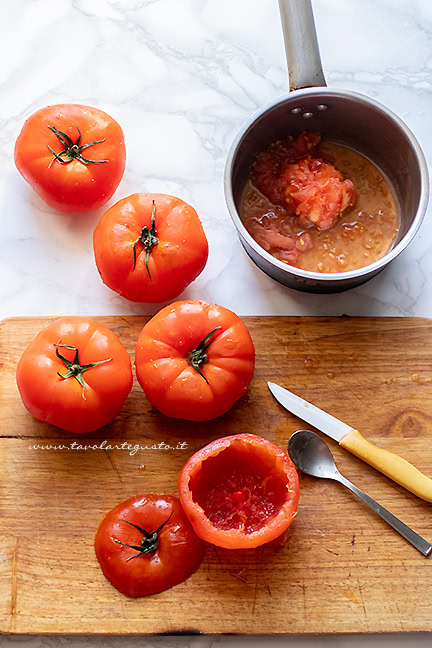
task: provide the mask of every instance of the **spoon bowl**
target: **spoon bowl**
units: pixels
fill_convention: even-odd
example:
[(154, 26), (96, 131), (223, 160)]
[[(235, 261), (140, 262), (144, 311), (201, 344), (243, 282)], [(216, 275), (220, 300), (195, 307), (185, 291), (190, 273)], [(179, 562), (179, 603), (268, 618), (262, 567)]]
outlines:
[(311, 431), (307, 430), (299, 430), (290, 437), (288, 445), (288, 452), (294, 464), (303, 472), (314, 477), (335, 479), (338, 472), (335, 464), (334, 459), (328, 446), (318, 435)]

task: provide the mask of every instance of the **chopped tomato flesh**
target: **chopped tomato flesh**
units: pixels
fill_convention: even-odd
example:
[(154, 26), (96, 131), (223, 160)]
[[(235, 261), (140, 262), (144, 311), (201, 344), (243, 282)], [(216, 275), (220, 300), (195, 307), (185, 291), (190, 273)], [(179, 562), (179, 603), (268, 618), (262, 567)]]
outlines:
[(317, 154), (317, 149), (321, 139), (320, 135), (313, 133), (303, 133), (295, 138), (289, 138), (275, 142), (267, 149), (259, 154), (253, 166), (251, 177), (254, 185), (274, 204), (285, 206), (285, 197), (286, 183), (281, 175), (288, 165), (293, 164), (309, 155), (313, 156)]
[[(299, 222), (306, 227), (315, 226), (320, 229), (328, 229), (335, 223), (339, 214), (355, 203), (355, 193), (353, 184), (349, 179), (345, 179), (335, 167), (318, 157), (318, 148), (321, 138), (317, 133), (302, 133), (298, 137), (276, 142), (258, 156), (253, 168), (252, 175), (253, 184), (275, 205), (280, 205), (290, 214), (294, 214), (299, 217)], [(264, 247), (278, 248), (283, 250), (292, 249), (278, 243), (275, 237), (276, 232), (271, 227), (258, 234), (267, 242), (267, 246), (258, 241)]]
[(326, 163), (319, 159), (307, 158), (286, 167), (280, 178), (286, 183), (285, 199), (288, 210), (299, 216), (300, 223), (305, 226), (315, 225), (323, 230), (329, 228), (336, 222), (338, 215), (348, 207), (354, 204), (355, 198), (353, 183), (348, 179), (344, 180), (342, 175), (331, 165)]
[(268, 251), (273, 248), (277, 248), (283, 250), (289, 250), (294, 251), (296, 244), (294, 237), (283, 235), (274, 223), (271, 223), (269, 219), (265, 220), (265, 219), (255, 219), (250, 222), (249, 229), (250, 232), (255, 239), (262, 247)]
[(250, 218), (247, 224), (247, 229), (255, 240), (266, 250), (282, 261), (293, 264), (297, 262), (299, 255), (308, 251), (313, 248), (313, 244), (312, 239), (309, 233), (305, 231), (295, 234), (288, 221), (283, 221), (273, 222), (271, 218), (277, 218), (272, 211), (262, 216)]

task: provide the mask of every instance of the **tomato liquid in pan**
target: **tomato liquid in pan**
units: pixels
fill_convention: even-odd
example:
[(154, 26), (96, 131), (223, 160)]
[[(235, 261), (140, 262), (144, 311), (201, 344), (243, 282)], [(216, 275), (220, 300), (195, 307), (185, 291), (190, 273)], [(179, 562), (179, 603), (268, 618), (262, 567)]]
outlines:
[(323, 140), (313, 155), (332, 165), (346, 178), (353, 182), (356, 197), (354, 205), (347, 207), (329, 229), (320, 229), (314, 225), (307, 227), (301, 224), (297, 215), (288, 212), (283, 206), (274, 204), (256, 188), (250, 178), (243, 193), (240, 210), (241, 217), (248, 231), (257, 242), (272, 255), (290, 265), (314, 272), (343, 272), (366, 266), (383, 257), (394, 244), (399, 228), (399, 208), (390, 184), (378, 167), (364, 155), (344, 145)]

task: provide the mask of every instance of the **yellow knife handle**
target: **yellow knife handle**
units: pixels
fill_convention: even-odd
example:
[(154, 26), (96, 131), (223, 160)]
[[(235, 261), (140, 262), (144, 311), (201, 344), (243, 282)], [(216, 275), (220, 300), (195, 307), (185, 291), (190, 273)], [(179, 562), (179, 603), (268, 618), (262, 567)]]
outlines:
[(338, 444), (381, 472), (388, 477), (419, 497), (429, 502), (432, 502), (432, 480), (426, 476), (410, 463), (399, 456), (393, 453), (375, 446), (364, 438), (356, 429), (346, 435)]

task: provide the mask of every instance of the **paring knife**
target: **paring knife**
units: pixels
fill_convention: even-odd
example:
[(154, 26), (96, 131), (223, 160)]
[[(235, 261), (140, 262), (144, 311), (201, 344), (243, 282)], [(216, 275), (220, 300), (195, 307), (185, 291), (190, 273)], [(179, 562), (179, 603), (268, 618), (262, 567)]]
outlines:
[(378, 470), (388, 477), (419, 497), (432, 503), (432, 480), (422, 473), (410, 463), (397, 455), (374, 445), (368, 441), (355, 429), (282, 387), (272, 382), (268, 382), (269, 389), (278, 402), (289, 411), (321, 431), (334, 440), (338, 442), (340, 446), (347, 450)]

